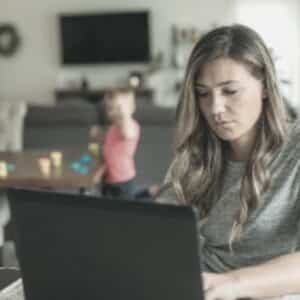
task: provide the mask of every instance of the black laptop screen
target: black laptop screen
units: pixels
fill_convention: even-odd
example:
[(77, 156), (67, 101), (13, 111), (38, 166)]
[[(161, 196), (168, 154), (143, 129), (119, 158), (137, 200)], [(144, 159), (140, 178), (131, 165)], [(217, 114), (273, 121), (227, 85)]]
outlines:
[(200, 269), (198, 257), (194, 216), (190, 208), (165, 206), (154, 204), (103, 199), (46, 192), (11, 190), (9, 195), (16, 231), (17, 250), (25, 287), (25, 293), (30, 300), (77, 299), (135, 299), (178, 300), (186, 299), (201, 300)]

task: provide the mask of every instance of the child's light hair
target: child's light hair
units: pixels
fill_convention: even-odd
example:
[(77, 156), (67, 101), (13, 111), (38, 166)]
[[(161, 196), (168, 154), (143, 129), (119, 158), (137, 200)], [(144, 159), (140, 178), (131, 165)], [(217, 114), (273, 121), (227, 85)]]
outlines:
[(132, 111), (132, 115), (135, 112), (136, 108), (135, 93), (133, 89), (128, 87), (123, 87), (121, 88), (114, 88), (107, 91), (104, 98), (106, 102), (116, 99), (120, 96), (124, 96), (124, 99), (121, 101), (126, 101), (126, 103), (130, 108), (131, 113)]

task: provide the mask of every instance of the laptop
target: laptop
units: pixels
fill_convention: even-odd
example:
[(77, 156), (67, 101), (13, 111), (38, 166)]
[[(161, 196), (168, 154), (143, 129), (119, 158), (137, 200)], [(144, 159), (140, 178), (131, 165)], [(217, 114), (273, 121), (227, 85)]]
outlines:
[(129, 299), (134, 300), (183, 300), (198, 300), (203, 298), (195, 216), (192, 208), (184, 206), (176, 206), (111, 199), (46, 191), (18, 189), (9, 189), (8, 193), (15, 230), (16, 248), (22, 275), (26, 299), (31, 300), (51, 300), (55, 299), (70, 300), (100, 299), (111, 300)]

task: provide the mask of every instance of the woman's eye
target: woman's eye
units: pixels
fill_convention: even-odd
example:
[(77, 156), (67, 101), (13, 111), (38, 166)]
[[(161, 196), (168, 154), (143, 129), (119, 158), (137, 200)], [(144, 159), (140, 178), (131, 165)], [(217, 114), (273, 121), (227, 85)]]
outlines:
[(228, 95), (232, 95), (237, 93), (239, 91), (235, 90), (224, 90), (224, 93)]
[(207, 97), (208, 96), (208, 92), (204, 91), (198, 91), (200, 90), (196, 91), (196, 95), (201, 98)]

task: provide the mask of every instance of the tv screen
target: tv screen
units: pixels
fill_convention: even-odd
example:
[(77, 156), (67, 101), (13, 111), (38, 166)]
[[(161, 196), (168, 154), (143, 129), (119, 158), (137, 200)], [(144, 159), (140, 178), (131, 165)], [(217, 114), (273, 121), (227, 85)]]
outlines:
[(61, 38), (62, 64), (80, 64), (103, 63), (144, 63), (149, 62), (150, 58), (149, 18), (149, 11), (139, 11), (137, 12), (111, 12), (90, 14), (60, 15), (59, 18)]

